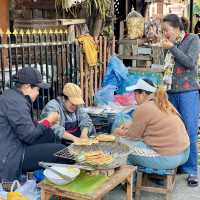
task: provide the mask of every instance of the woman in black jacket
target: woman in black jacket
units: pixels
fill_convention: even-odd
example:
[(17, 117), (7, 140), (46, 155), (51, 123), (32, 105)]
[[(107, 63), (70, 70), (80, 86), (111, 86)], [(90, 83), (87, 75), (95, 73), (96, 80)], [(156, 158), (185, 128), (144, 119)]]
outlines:
[(18, 73), (14, 76), (15, 88), (6, 90), (0, 97), (0, 179), (5, 179), (12, 180), (18, 178), (22, 172), (32, 171), (41, 168), (37, 165), (39, 161), (54, 162), (59, 161), (52, 155), (57, 151), (62, 150), (65, 146), (61, 144), (55, 144), (55, 137), (50, 128), (50, 127), (56, 123), (59, 117), (58, 113), (51, 113), (39, 123), (35, 123), (33, 120), (32, 109), (32, 104), (36, 99), (39, 94), (39, 88), (47, 88), (50, 86), (42, 82), (42, 76), (35, 68), (27, 67), (18, 71)]

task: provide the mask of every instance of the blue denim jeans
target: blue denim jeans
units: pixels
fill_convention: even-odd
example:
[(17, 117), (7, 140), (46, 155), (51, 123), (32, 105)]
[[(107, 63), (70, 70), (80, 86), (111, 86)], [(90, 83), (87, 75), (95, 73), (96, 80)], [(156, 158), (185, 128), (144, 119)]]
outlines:
[(183, 165), (180, 168), (181, 171), (190, 175), (197, 175), (198, 173), (197, 163), (198, 161), (197, 138), (198, 128), (199, 108), (199, 92), (197, 91), (190, 91), (192, 92), (172, 93), (168, 93), (170, 102), (176, 107), (176, 108), (181, 115), (184, 121), (190, 140), (190, 153), (188, 161)]
[[(184, 151), (176, 155), (170, 156), (164, 156), (160, 155), (155, 157), (150, 157), (146, 156), (136, 155), (130, 154), (128, 157), (128, 164), (131, 165), (139, 166), (156, 169), (163, 169), (161, 170), (170, 169), (174, 169), (183, 164), (188, 160), (189, 154), (189, 147)], [(142, 141), (131, 141), (132, 145), (135, 147), (143, 149), (152, 149), (151, 147), (147, 145)]]

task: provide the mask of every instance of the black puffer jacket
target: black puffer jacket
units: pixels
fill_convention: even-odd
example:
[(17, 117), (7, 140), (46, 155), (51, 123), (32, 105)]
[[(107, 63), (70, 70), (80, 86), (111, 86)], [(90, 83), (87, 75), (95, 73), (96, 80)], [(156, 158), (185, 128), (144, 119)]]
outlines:
[(18, 177), (21, 172), (21, 167), (23, 160), (24, 152), (27, 145), (31, 145), (38, 137), (42, 135), (47, 128), (40, 124), (36, 125), (33, 121), (32, 116), (32, 103), (30, 97), (26, 96), (26, 97), (19, 91), (16, 89), (9, 89), (4, 92), (0, 97), (0, 179), (7, 179), (11, 180)]

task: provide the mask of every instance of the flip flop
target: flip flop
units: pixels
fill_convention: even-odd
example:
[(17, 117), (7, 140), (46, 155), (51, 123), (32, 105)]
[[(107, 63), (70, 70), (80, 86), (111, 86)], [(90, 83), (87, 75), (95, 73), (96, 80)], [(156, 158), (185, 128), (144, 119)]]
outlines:
[(187, 182), (188, 186), (193, 187), (197, 187), (198, 185), (198, 177), (194, 175), (189, 175), (187, 179)]

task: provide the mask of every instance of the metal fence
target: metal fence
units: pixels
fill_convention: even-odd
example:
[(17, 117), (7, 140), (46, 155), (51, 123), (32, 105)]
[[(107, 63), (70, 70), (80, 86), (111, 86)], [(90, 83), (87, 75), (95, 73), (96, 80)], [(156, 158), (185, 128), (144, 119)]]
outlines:
[(51, 88), (48, 90), (42, 90), (35, 105), (34, 105), (38, 113), (49, 100), (58, 96), (62, 91), (63, 85), (67, 82), (72, 82), (81, 86), (86, 104), (87, 105), (92, 105), (94, 94), (101, 85), (102, 78), (106, 70), (107, 63), (110, 56), (114, 52), (115, 44), (115, 39), (109, 40), (105, 37), (94, 38), (98, 46), (98, 62), (97, 66), (90, 68), (86, 62), (85, 57), (81, 48), (82, 48), (76, 40), (73, 42), (69, 42), (68, 33), (64, 30), (41, 30), (25, 31), (21, 30), (11, 33), (8, 31), (4, 34), (0, 30), (0, 90), (2, 93), (4, 89), (12, 87), (12, 75), (16, 73), (20, 69), (24, 67), (29, 66), (37, 68), (41, 73), (44, 81), (51, 84)]

